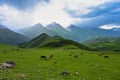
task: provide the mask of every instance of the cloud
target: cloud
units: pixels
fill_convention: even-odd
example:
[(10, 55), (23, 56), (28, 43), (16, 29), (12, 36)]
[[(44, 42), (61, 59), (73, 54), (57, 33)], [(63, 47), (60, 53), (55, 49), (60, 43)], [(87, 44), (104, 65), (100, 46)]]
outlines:
[[(41, 23), (44, 25), (50, 24), (51, 23), (55, 21), (56, 22), (60, 24), (65, 27), (66, 27), (71, 24), (74, 24), (86, 27), (87, 26), (92, 26), (97, 27), (106, 24), (113, 23), (118, 23), (120, 20), (120, 19), (117, 18), (120, 16), (120, 9), (117, 4), (117, 6), (113, 8), (113, 6), (116, 5), (112, 3), (119, 3), (119, 0), (90, 0), (92, 1), (84, 0), (19, 0), (1, 0), (0, 3), (1, 3), (0, 8), (0, 18), (2, 19), (6, 19), (1, 23), (7, 25), (8, 27), (12, 29), (23, 28), (26, 26), (30, 26), (36, 24), (40, 22)], [(111, 3), (110, 4), (109, 6), (105, 6), (109, 4), (107, 3)]]
[(6, 19), (7, 20), (3, 21), (3, 24), (7, 25), (8, 27), (13, 29), (22, 28), (26, 26), (30, 26), (36, 24), (40, 22), (41, 23), (44, 25), (50, 24), (50, 23), (54, 22), (54, 21), (59, 23), (63, 26), (65, 27), (71, 24), (72, 22), (73, 24), (75, 20), (76, 22), (76, 18), (73, 18), (68, 15), (63, 9), (64, 6), (60, 4), (63, 4), (61, 3), (59, 4), (56, 0), (56, 2), (52, 1), (48, 4), (43, 1), (44, 2), (41, 2), (37, 4), (32, 8), (30, 8), (24, 11), (22, 10), (20, 10), (15, 7), (11, 6), (7, 4), (4, 4), (0, 6), (0, 14), (4, 15), (1, 17)]
[(108, 2), (110, 3), (100, 5), (94, 8), (93, 9), (90, 13), (87, 14), (82, 16), (82, 17), (86, 18), (97, 17), (103, 15), (107, 15), (111, 14), (120, 13), (120, 9), (119, 11), (120, 7), (119, 4), (120, 6), (120, 2)]
[(120, 25), (110, 24), (106, 25), (104, 25), (99, 28), (104, 29), (111, 29), (116, 28), (120, 28)]
[[(92, 1), (84, 0), (66, 0), (66, 8), (65, 10), (69, 13), (71, 13), (69, 14), (73, 17), (80, 17), (88, 14), (94, 11), (95, 10), (97, 10), (96, 7), (98, 8), (99, 6), (101, 9), (105, 7), (104, 5), (109, 5), (109, 3), (118, 2), (120, 1), (118, 0), (113, 0), (115, 1), (111, 0), (90, 0)], [(65, 1), (65, 0), (61, 0), (64, 1)]]
[(48, 0), (0, 0), (0, 4), (4, 4), (5, 3), (9, 5), (13, 6), (21, 10), (26, 10), (27, 8), (31, 8), (37, 4), (37, 3), (41, 2), (45, 1), (44, 2), (48, 3), (50, 1)]
[(6, 5), (8, 4), (4, 4), (0, 6), (0, 14), (3, 16), (0, 16), (0, 17), (5, 19), (5, 20), (1, 22), (6, 25), (10, 28), (19, 28), (25, 25), (30, 22), (31, 22), (30, 18), (28, 17), (30, 16), (29, 12), (24, 12), (20, 11), (14, 7), (10, 6)]
[(110, 24), (116, 24), (120, 25), (120, 17), (119, 19), (120, 15), (120, 14), (115, 14), (113, 15), (109, 14), (107, 15), (103, 15), (95, 17), (89, 18), (88, 17), (85, 21), (79, 22), (76, 24), (80, 27), (99, 27), (103, 25)]

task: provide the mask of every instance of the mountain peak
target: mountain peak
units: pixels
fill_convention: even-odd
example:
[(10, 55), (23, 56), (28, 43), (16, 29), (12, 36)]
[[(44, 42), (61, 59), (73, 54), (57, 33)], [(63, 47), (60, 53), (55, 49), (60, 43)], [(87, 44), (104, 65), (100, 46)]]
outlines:
[(38, 23), (33, 26), (35, 26), (39, 27), (44, 26), (40, 23)]
[(56, 26), (63, 27), (61, 25), (56, 22), (54, 22), (48, 25), (54, 26)]
[(48, 34), (44, 33), (43, 33), (39, 36), (50, 36)]
[(72, 24), (68, 27), (76, 27), (76, 26)]
[(64, 29), (61, 25), (55, 22), (52, 23), (46, 26), (46, 28), (52, 30), (57, 29), (57, 30), (61, 29), (59, 30), (63, 29)]
[(56, 24), (55, 20), (53, 23)]
[(72, 24), (66, 28), (68, 29), (66, 30), (70, 31), (76, 29), (74, 30), (80, 29), (80, 28)]

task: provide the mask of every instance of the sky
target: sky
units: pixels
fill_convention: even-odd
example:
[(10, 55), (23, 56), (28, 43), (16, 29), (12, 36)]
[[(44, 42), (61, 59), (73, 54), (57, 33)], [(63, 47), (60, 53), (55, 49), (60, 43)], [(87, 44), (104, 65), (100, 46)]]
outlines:
[(99, 27), (103, 29), (109, 29), (116, 28), (120, 28), (120, 0), (0, 0), (0, 24), (6, 25), (8, 28), (13, 29), (18, 29), (27, 27), (32, 26), (38, 23), (40, 23), (45, 26), (53, 22), (56, 22), (60, 24), (65, 28), (72, 24), (73, 24), (79, 27)]

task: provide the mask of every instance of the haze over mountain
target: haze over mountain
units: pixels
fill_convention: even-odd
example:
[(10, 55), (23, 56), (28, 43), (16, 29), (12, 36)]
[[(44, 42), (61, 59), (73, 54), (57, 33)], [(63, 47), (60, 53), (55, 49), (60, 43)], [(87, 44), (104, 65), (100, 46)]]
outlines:
[(30, 39), (26, 37), (13, 31), (2, 25), (0, 25), (0, 43), (5, 44), (10, 44), (14, 45), (19, 44), (25, 42), (29, 40)]
[(45, 33), (51, 36), (53, 36), (58, 35), (68, 39), (75, 40), (76, 41), (77, 36), (73, 34), (71, 34), (68, 30), (64, 29), (61, 25), (55, 22), (54, 22), (50, 24), (45, 27), (44, 27), (40, 24), (39, 23), (29, 28), (27, 28), (20, 30), (22, 29), (18, 30), (17, 31), (17, 32), (22, 34), (26, 36), (31, 38), (32, 39), (40, 35), (40, 34)]
[(44, 28), (41, 24), (37, 24), (29, 28), (21, 29), (23, 30), (18, 30), (18, 32), (22, 34), (31, 38), (32, 39), (38, 36), (43, 33), (45, 33), (51, 36), (53, 36), (58, 35), (67, 39), (69, 39), (82, 43), (80, 42), (85, 42), (87, 40), (95, 38), (104, 37), (120, 37), (119, 32), (120, 34), (120, 30), (118, 28), (117, 30), (113, 29), (105, 30), (107, 29), (93, 28), (81, 28), (76, 26), (72, 24), (65, 29), (64, 27), (59, 24), (55, 22), (54, 22), (50, 24), (45, 27)]
[(51, 36), (56, 35), (57, 35), (57, 33), (51, 30), (49, 30), (44, 27), (43, 26), (43, 25), (39, 23), (35, 25), (28, 28), (25, 28), (21, 30), (18, 30), (16, 31), (32, 39), (43, 33), (45, 33)]

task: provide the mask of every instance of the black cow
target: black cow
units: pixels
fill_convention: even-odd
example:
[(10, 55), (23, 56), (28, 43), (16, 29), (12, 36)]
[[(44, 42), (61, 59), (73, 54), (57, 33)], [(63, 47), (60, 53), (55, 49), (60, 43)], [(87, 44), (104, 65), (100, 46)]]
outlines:
[(46, 56), (42, 56), (39, 58), (43, 59), (47, 59), (47, 57)]
[(71, 74), (67, 71), (63, 71), (59, 74), (65, 76)]
[(109, 56), (104, 56), (104, 58), (109, 59)]

